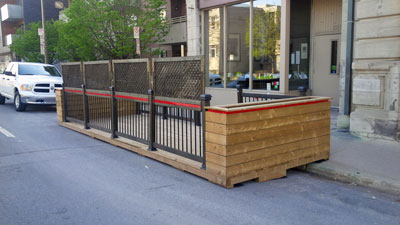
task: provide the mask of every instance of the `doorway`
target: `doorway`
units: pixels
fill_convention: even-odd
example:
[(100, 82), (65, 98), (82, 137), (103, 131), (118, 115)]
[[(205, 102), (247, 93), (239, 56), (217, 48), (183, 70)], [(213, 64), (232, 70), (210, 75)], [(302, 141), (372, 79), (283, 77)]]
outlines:
[(314, 0), (312, 4), (311, 40), (312, 44), (311, 77), (311, 82), (312, 94), (316, 96), (321, 96), (332, 97), (332, 107), (339, 107), (339, 83), (340, 79), (339, 71), (341, 34), (342, 14), (342, 0)]

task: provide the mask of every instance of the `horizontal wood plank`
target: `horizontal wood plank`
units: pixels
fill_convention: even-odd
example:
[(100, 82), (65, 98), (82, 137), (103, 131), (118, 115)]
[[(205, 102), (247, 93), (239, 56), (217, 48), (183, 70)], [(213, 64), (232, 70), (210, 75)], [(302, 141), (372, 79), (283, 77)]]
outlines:
[(246, 122), (236, 124), (232, 124), (226, 125), (224, 124), (207, 122), (206, 125), (206, 132), (224, 135), (229, 135), (267, 129), (304, 122), (321, 120), (330, 118), (330, 110), (325, 110), (323, 111), (310, 113), (284, 117), (262, 120), (258, 121)]
[(275, 155), (270, 157), (244, 163), (228, 167), (220, 166), (207, 161), (207, 170), (209, 169), (214, 173), (220, 176), (231, 177), (249, 172), (249, 171), (258, 170), (269, 167), (286, 163), (299, 158), (303, 158), (321, 153), (322, 152), (329, 152), (330, 147), (328, 143), (323, 143), (323, 144), (316, 146), (298, 150), (296, 151)]
[(206, 151), (209, 152), (224, 156), (229, 156), (243, 153), (261, 149), (273, 146), (309, 139), (330, 134), (330, 127), (324, 127), (317, 129), (289, 135), (285, 138), (268, 137), (262, 140), (241, 144), (236, 145), (228, 146), (221, 145), (209, 142), (206, 142)]
[(211, 162), (218, 165), (227, 167), (247, 162), (256, 160), (258, 159), (267, 158), (271, 156), (294, 151), (301, 149), (320, 145), (324, 143), (330, 143), (330, 138), (329, 134), (324, 136), (318, 137), (285, 144), (269, 147), (262, 149), (229, 156), (224, 156), (213, 153), (207, 151), (206, 155), (206, 159)]
[(292, 135), (301, 132), (318, 129), (324, 127), (330, 127), (330, 119), (325, 119), (323, 120), (314, 121), (308, 122), (304, 122), (296, 124), (278, 127), (271, 129), (267, 129), (254, 131), (232, 135), (227, 136), (223, 135), (206, 132), (206, 141), (209, 142), (221, 145), (229, 146), (234, 145), (246, 143), (260, 140), (265, 139), (271, 137), (275, 137), (280, 136), (281, 138), (285, 138), (289, 135)]
[(224, 114), (206, 111), (206, 121), (209, 122), (225, 124), (235, 124), (247, 122), (263, 120), (275, 118), (293, 116), (301, 114), (305, 114), (309, 113), (322, 111), (326, 110), (330, 110), (330, 102), (321, 102), (323, 103), (318, 103), (310, 105), (290, 106), (292, 107), (274, 109), (270, 109), (251, 112), (247, 112), (234, 114)]

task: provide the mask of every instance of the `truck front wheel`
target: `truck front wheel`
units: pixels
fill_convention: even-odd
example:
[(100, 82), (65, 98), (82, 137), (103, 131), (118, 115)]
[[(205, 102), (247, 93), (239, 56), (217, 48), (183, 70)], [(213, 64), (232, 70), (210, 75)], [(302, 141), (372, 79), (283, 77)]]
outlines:
[(0, 94), (0, 104), (5, 104), (5, 102), (6, 98)]
[(14, 102), (15, 110), (19, 112), (25, 111), (26, 107), (26, 104), (22, 103), (20, 94), (17, 92), (15, 93)]

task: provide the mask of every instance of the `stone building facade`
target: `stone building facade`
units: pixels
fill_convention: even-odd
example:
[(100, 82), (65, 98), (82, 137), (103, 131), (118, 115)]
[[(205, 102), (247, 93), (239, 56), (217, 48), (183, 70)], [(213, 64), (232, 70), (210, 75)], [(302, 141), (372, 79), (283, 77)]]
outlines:
[[(354, 24), (353, 59), (351, 67), (352, 71), (351, 96), (351, 112), (350, 116), (344, 115), (345, 81), (346, 59), (345, 50), (347, 46), (347, 42), (342, 42), (342, 52), (341, 59), (342, 69), (340, 87), (341, 91), (340, 104), (340, 115), (338, 121), (339, 127), (350, 127), (350, 132), (357, 135), (374, 138), (394, 139), (400, 141), (400, 66), (400, 1), (396, 0), (360, 0), (354, 2)], [(342, 40), (346, 40), (348, 19), (347, 9), (348, 1), (343, 0), (343, 21)]]

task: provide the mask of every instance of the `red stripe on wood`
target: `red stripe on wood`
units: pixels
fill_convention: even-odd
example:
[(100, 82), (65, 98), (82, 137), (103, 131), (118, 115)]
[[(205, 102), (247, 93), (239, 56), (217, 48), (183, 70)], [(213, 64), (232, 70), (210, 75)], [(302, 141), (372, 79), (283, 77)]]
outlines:
[(90, 92), (86, 92), (86, 94), (95, 95), (100, 96), (104, 96), (108, 97), (112, 95), (108, 94), (100, 93)]
[(225, 114), (234, 114), (241, 113), (258, 111), (272, 109), (284, 108), (288, 107), (305, 105), (314, 104), (325, 102), (327, 102), (330, 100), (322, 100), (318, 101), (309, 102), (290, 104), (286, 105), (274, 106), (262, 108), (252, 109), (235, 111), (229, 112), (221, 111), (210, 109), (207, 110), (207, 111), (216, 113)]
[(144, 101), (148, 101), (148, 100), (147, 98), (143, 98), (128, 96), (119, 95), (115, 95), (116, 98), (128, 99), (139, 100)]
[(182, 103), (174, 102), (164, 101), (158, 100), (154, 100), (155, 103), (167, 104), (172, 105), (181, 106), (195, 108), (201, 108), (201, 106), (199, 105), (192, 104)]
[(83, 93), (83, 91), (78, 90), (74, 90), (66, 89), (63, 91), (68, 92), (79, 93)]

